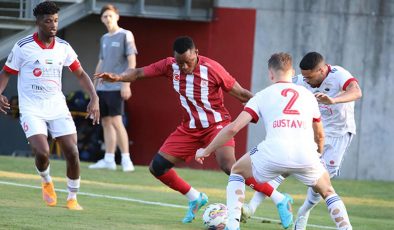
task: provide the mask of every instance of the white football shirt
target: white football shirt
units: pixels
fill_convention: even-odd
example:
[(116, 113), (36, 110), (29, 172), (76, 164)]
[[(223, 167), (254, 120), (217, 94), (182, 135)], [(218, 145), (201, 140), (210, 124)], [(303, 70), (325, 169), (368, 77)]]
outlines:
[[(322, 120), (326, 136), (337, 137), (342, 136), (349, 132), (355, 134), (356, 132), (356, 126), (354, 116), (354, 101), (351, 102), (334, 104), (332, 105), (327, 105), (319, 103), (319, 107), (322, 115)], [(304, 81), (304, 78), (301, 74), (294, 77), (293, 82), (297, 84), (305, 87), (313, 93), (321, 92), (326, 94), (331, 97), (335, 97), (344, 92), (348, 85), (353, 81), (358, 81), (348, 71), (343, 68), (339, 66), (332, 66), (328, 65), (329, 69), (329, 73), (320, 86), (316, 88), (312, 88), (309, 84)]]
[(48, 120), (55, 119), (62, 117), (69, 112), (62, 90), (62, 82), (61, 82), (63, 66), (68, 66), (72, 72), (80, 67), (80, 65), (75, 52), (69, 44), (60, 38), (56, 37), (50, 46), (46, 47), (38, 38), (38, 34), (36, 33), (18, 41), (14, 46), (11, 53), (10, 53), (3, 69), (11, 74), (18, 75), (18, 88), (19, 106), (21, 114), (26, 114), (38, 116)]
[(278, 82), (257, 93), (246, 105), (244, 110), (253, 116), (253, 122), (257, 122), (262, 117), (266, 131), (266, 138), (256, 147), (260, 150), (255, 154), (261, 154), (261, 156), (253, 157), (253, 160), (262, 161), (267, 161), (275, 165), (292, 168), (298, 168), (307, 167), (313, 165), (316, 159), (310, 156), (314, 155), (317, 156), (317, 145), (314, 141), (314, 133), (312, 125), (313, 121), (319, 121), (321, 116), (315, 96), (305, 88), (289, 82)]

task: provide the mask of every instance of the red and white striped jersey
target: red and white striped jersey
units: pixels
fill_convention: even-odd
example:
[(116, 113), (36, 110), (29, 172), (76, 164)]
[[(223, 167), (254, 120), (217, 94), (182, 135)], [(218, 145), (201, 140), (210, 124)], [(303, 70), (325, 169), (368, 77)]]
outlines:
[(3, 68), (7, 72), (18, 76), (18, 87), (19, 107), (22, 114), (36, 115), (46, 119), (55, 119), (64, 116), (65, 113), (69, 113), (64, 96), (62, 92), (62, 82), (61, 82), (63, 66), (68, 66), (72, 71), (78, 69), (80, 65), (75, 52), (69, 44), (56, 36), (51, 45), (47, 48), (38, 38), (37, 32), (18, 41), (14, 46)]
[(187, 74), (181, 73), (180, 69), (173, 57), (166, 58), (143, 68), (145, 77), (155, 77), (164, 76), (171, 80), (175, 91), (179, 94), (180, 102), (184, 110), (183, 126), (191, 129), (200, 128), (206, 128), (218, 122), (231, 119), (229, 112), (224, 106), (224, 102), (222, 90), (230, 91), (234, 85), (236, 81), (219, 63), (206, 57), (199, 55), (197, 64), (192, 74)]

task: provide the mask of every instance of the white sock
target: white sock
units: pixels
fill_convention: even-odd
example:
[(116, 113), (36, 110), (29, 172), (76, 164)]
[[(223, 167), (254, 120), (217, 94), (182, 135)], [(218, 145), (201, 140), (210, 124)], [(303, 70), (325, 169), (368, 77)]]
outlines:
[(310, 186), (307, 191), (307, 196), (302, 206), (299, 208), (297, 216), (306, 216), (308, 212), (314, 208), (320, 201), (322, 198), (319, 193), (314, 192), (312, 188)]
[(80, 178), (76, 179), (72, 180), (74, 179), (67, 178), (67, 182), (68, 196), (67, 200), (73, 199), (77, 199), (77, 192), (79, 191), (80, 185)]
[(126, 161), (131, 160), (130, 157), (130, 153), (121, 153), (122, 162), (124, 160), (128, 160)]
[(228, 219), (228, 224), (225, 226), (229, 229), (235, 229), (239, 228), (240, 224), (241, 208), (243, 204), (245, 197), (245, 180), (241, 175), (235, 174), (230, 174), (229, 179), (227, 187), (227, 197)]
[(105, 161), (110, 163), (115, 161), (115, 154), (113, 153), (105, 153), (104, 159)]
[(200, 194), (200, 192), (195, 189), (192, 186), (191, 188), (185, 195), (188, 199), (189, 201), (193, 201), (199, 198)]
[(269, 184), (275, 189), (277, 189), (279, 186), (285, 179), (284, 177), (280, 175), (281, 176), (279, 176), (272, 180), (267, 183)]
[(340, 198), (337, 194), (334, 194), (329, 196), (325, 199), (327, 207), (329, 211), (331, 218), (334, 222), (335, 223), (337, 228), (340, 229), (351, 229), (351, 226), (347, 211), (344, 204)]
[(263, 201), (266, 197), (267, 196), (263, 194), (263, 193), (255, 191), (253, 196), (249, 203), (249, 206), (253, 214), (255, 212), (257, 208)]
[(276, 205), (282, 201), (284, 198), (285, 200), (285, 196), (281, 193), (279, 192), (275, 189), (272, 193), (270, 197), (274, 203)]
[(51, 182), (52, 180), (50, 174), (50, 165), (48, 165), (47, 169), (41, 172), (41, 170), (40, 172), (36, 166), (36, 169), (38, 173), (41, 177), (42, 182), (47, 183)]

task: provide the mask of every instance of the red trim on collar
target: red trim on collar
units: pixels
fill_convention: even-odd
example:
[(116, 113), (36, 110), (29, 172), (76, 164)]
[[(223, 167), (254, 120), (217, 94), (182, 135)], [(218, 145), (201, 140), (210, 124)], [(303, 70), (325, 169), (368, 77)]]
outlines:
[(36, 43), (43, 49), (53, 49), (53, 48), (55, 44), (55, 39), (54, 37), (51, 43), (48, 47), (44, 45), (46, 44), (42, 43), (43, 42), (39, 40), (38, 34), (37, 32), (33, 34), (33, 38)]
[(331, 65), (327, 64), (325, 65), (328, 67), (328, 71), (326, 77), (328, 76), (328, 75), (331, 71), (332, 70)]

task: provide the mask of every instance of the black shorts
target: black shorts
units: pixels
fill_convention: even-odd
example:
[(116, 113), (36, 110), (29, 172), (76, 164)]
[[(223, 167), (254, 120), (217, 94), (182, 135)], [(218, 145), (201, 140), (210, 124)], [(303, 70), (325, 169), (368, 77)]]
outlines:
[(99, 91), (97, 92), (99, 99), (100, 113), (101, 117), (112, 116), (123, 115), (124, 111), (124, 102), (122, 98), (121, 97), (120, 91)]

